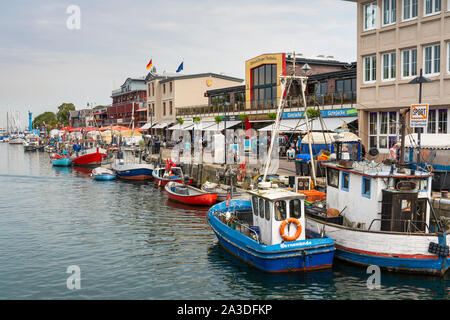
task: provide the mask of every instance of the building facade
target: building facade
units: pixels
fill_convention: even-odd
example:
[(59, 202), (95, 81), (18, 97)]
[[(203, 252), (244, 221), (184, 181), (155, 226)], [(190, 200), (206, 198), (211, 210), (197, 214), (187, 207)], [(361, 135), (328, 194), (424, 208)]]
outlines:
[[(357, 4), (357, 62), (359, 67), (357, 73), (357, 105), (359, 121), (359, 134), (364, 144), (370, 148), (376, 148), (383, 154), (387, 154), (389, 149), (399, 138), (399, 110), (410, 106), (419, 102), (419, 85), (408, 83), (420, 74), (421, 68), (425, 77), (432, 81), (422, 85), (422, 102), (430, 105), (428, 125), (421, 132), (435, 134), (448, 133), (450, 114), (450, 0), (379, 0), (373, 1), (351, 0)], [(418, 128), (414, 129), (408, 128), (406, 133), (417, 132)]]
[[(118, 125), (129, 126), (132, 122), (132, 116), (134, 112), (135, 126), (137, 126), (137, 114), (139, 109), (146, 108), (147, 94), (145, 82), (145, 78), (128, 78), (119, 89), (112, 91), (112, 106), (107, 109), (107, 119), (104, 125)], [(144, 123), (147, 121), (140, 118), (139, 123)]]
[[(208, 106), (208, 98), (205, 94), (206, 90), (211, 90), (234, 86), (243, 82), (243, 79), (236, 78), (214, 73), (207, 73), (188, 75), (170, 74), (158, 74), (154, 72), (150, 72), (145, 79), (148, 105), (148, 114), (153, 116), (151, 121), (157, 124), (166, 124), (175, 123), (177, 118), (183, 118), (183, 112), (185, 108), (198, 108)], [(190, 116), (191, 121), (193, 116)]]

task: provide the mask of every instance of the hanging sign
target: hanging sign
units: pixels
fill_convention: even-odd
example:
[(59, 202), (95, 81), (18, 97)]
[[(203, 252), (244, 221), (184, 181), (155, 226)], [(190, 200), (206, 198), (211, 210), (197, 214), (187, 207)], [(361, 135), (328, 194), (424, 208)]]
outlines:
[(428, 123), (428, 115), (429, 105), (427, 104), (412, 104), (410, 110), (410, 127), (426, 127)]

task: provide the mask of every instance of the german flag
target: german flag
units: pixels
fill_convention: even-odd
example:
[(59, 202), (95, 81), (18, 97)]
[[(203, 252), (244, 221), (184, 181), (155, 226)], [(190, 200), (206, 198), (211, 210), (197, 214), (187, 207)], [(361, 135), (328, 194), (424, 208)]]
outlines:
[(151, 59), (146, 68), (147, 70), (151, 68), (152, 66), (152, 59)]

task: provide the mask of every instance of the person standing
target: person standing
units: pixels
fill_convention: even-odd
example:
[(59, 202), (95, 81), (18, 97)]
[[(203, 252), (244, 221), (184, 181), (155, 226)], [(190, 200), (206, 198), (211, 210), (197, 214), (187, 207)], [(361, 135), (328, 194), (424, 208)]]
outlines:
[(389, 159), (393, 161), (397, 161), (398, 159), (397, 153), (400, 147), (400, 143), (395, 143), (389, 151)]

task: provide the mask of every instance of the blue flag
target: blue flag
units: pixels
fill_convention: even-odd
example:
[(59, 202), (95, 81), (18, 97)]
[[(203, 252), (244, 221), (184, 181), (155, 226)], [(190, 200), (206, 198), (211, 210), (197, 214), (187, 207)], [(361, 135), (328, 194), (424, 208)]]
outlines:
[(176, 73), (181, 72), (179, 71), (183, 70), (183, 66), (184, 60), (179, 66), (177, 70), (176, 69)]

